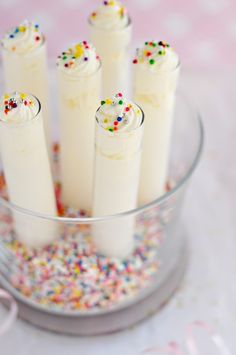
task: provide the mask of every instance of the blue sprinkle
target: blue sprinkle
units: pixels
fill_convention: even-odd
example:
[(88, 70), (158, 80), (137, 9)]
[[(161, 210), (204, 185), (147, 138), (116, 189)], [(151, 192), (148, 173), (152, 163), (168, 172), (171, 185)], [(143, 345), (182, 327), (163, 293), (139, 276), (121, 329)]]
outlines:
[(39, 27), (39, 25), (37, 24), (35, 24), (35, 28), (38, 29)]
[(119, 122), (122, 121), (122, 117), (117, 117), (117, 121)]
[(14, 35), (12, 34), (8, 37), (13, 38), (14, 38)]
[(54, 292), (50, 290), (46, 292), (48, 293), (47, 294), (48, 296), (53, 295)]
[(15, 30), (15, 33), (18, 33), (19, 31), (19, 29), (17, 27)]

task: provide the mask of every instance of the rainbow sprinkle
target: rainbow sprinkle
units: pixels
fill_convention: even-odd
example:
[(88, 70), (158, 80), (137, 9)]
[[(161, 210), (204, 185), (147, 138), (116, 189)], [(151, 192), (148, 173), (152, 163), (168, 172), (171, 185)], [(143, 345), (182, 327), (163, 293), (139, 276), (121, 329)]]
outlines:
[[(108, 98), (101, 101), (101, 106), (96, 115), (103, 116), (98, 120), (104, 129), (111, 132), (119, 132), (120, 127), (124, 127), (125, 124), (128, 124), (133, 114), (138, 115), (142, 115), (141, 110), (136, 105), (129, 102), (125, 100), (122, 93), (117, 93), (113, 99)], [(108, 109), (110, 105), (111, 110)], [(105, 109), (102, 108), (105, 107)]]
[(147, 58), (150, 65), (154, 65), (158, 56), (162, 56), (166, 55), (166, 49), (168, 48), (172, 49), (171, 48), (169, 44), (163, 41), (158, 41), (160, 42), (154, 41), (146, 41), (143, 48), (141, 49), (136, 49), (137, 55), (133, 60), (133, 64), (143, 63)]
[(22, 53), (30, 51), (36, 48), (42, 44), (44, 40), (44, 36), (40, 31), (39, 25), (30, 21), (25, 20), (18, 26), (14, 27), (7, 32), (2, 39), (1, 43), (5, 48), (14, 52)]
[(14, 109), (21, 105), (29, 106), (33, 105), (33, 101), (24, 93), (19, 93), (16, 95), (11, 97), (9, 94), (5, 94), (3, 97), (4, 101), (3, 103), (4, 107), (4, 114), (6, 115)]
[(107, 16), (108, 12), (115, 19), (119, 19), (123, 21), (126, 20), (128, 21), (128, 16), (126, 7), (123, 6), (119, 1), (111, 0), (105, 0), (99, 8), (91, 13), (90, 18), (93, 21), (95, 21), (105, 17), (105, 19), (109, 21), (109, 16)]
[(35, 40), (37, 41), (41, 39), (41, 34), (39, 34), (39, 25), (37, 24), (32, 24), (34, 23), (27, 22), (27, 23), (16, 27), (11, 30), (10, 31), (8, 34), (8, 38), (12, 39), (16, 37), (18, 34), (26, 32), (27, 28), (30, 27), (31, 27), (36, 34), (35, 36)]
[(57, 63), (58, 66), (61, 65), (65, 68), (71, 69), (75, 68), (78, 63), (81, 63), (81, 61), (85, 61), (86, 62), (94, 59), (100, 62), (100, 58), (95, 52), (95, 50), (93, 46), (85, 40), (78, 43), (71, 47), (67, 50), (62, 52), (57, 58), (58, 58)]

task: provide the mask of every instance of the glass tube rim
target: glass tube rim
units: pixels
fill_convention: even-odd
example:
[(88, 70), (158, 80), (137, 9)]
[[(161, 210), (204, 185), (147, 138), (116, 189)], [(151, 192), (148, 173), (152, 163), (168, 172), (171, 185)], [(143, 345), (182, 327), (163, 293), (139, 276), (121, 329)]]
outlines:
[(128, 21), (126, 25), (124, 27), (116, 29), (110, 29), (104, 28), (94, 25), (94, 24), (91, 20), (89, 16), (88, 21), (89, 26), (90, 26), (95, 29), (97, 29), (97, 30), (105, 33), (110, 32), (108, 33), (112, 32), (112, 33), (125, 31), (127, 28), (131, 28), (132, 24), (132, 21), (129, 15), (128, 17)]
[[(5, 126), (7, 126), (10, 128), (15, 128), (25, 126), (30, 124), (38, 118), (40, 113), (42, 109), (42, 106), (40, 100), (34, 95), (30, 93), (26, 93), (27, 96), (30, 96), (34, 98), (38, 104), (38, 109), (36, 113), (32, 116), (32, 118), (23, 122), (17, 123), (19, 122), (11, 122), (10, 124), (6, 121), (2, 120), (0, 116), (0, 123)], [(11, 93), (5, 93), (10, 96), (11, 96), (17, 93), (21, 93), (22, 92), (15, 91)], [(1, 204), (1, 197), (0, 199), (0, 206)]]

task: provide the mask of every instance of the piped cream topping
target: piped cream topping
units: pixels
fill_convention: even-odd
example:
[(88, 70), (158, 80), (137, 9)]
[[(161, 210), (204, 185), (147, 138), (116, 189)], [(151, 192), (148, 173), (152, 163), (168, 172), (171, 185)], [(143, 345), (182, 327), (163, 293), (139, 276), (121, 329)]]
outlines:
[(94, 73), (99, 68), (101, 64), (100, 59), (95, 50), (94, 46), (86, 41), (82, 41), (72, 46), (68, 49), (58, 56), (57, 62), (57, 66), (61, 69), (67, 73), (71, 75), (88, 75)]
[(29, 53), (35, 50), (42, 45), (44, 41), (44, 37), (39, 30), (39, 25), (33, 22), (25, 20), (18, 26), (14, 27), (5, 33), (5, 34), (1, 41), (2, 46), (6, 49), (15, 53), (20, 54), (24, 54)]
[(108, 98), (101, 101), (101, 105), (97, 111), (96, 116), (99, 125), (105, 130), (114, 134), (121, 132), (131, 132), (140, 127), (143, 122), (143, 113), (139, 107), (134, 103), (128, 100), (123, 97), (122, 93), (118, 93), (112, 99)]
[(98, 28), (108, 30), (116, 30), (124, 28), (129, 24), (129, 17), (126, 9), (121, 3), (121, 2), (113, 0), (109, 0), (107, 1), (103, 1), (103, 4), (100, 6), (91, 14), (89, 19), (91, 24)]
[(179, 65), (179, 60), (178, 56), (173, 49), (169, 44), (163, 41), (146, 41), (144, 45), (136, 50), (136, 56), (132, 63), (142, 66), (149, 69), (151, 71), (155, 72), (170, 71), (175, 69)]
[(38, 100), (34, 96), (24, 93), (16, 92), (9, 94), (5, 94), (1, 97), (0, 102), (0, 120), (10, 124), (13, 123), (23, 123), (32, 120), (38, 113), (40, 109), (40, 105)]

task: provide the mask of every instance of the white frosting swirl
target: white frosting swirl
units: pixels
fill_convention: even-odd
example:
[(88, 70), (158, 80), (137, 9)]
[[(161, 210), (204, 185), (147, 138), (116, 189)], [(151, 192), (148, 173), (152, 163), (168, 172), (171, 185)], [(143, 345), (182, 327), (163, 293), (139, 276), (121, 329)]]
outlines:
[(100, 59), (95, 50), (94, 46), (86, 41), (82, 41), (74, 45), (60, 55), (57, 60), (57, 66), (68, 74), (73, 75), (82, 75), (80, 76), (92, 74), (97, 71), (101, 64)]
[(112, 99), (108, 99), (101, 101), (101, 105), (97, 111), (96, 116), (99, 125), (105, 130), (112, 134), (116, 134), (120, 132), (131, 132), (140, 127), (143, 121), (143, 113), (139, 107), (134, 103), (125, 99), (121, 93), (119, 93)]
[(148, 41), (150, 42), (145, 42), (144, 46), (136, 50), (136, 57), (133, 61), (133, 63), (139, 65), (144, 66), (151, 71), (156, 72), (164, 72), (173, 70), (179, 65), (179, 60), (178, 56), (170, 46), (168, 43), (162, 41), (156, 42), (158, 41)]
[(44, 37), (39, 30), (38, 24), (25, 20), (18, 26), (13, 28), (7, 32), (4, 36), (1, 41), (3, 47), (8, 50), (18, 54), (24, 54), (29, 53), (41, 46), (44, 41)]
[(103, 1), (103, 5), (99, 6), (90, 16), (90, 23), (94, 25), (96, 27), (101, 29), (110, 30), (116, 30), (125, 28), (129, 23), (129, 16), (128, 16), (126, 8), (118, 1), (113, 0)]
[(40, 105), (38, 100), (34, 96), (24, 93), (16, 92), (11, 94), (5, 94), (1, 97), (0, 102), (0, 120), (10, 124), (13, 123), (20, 124), (32, 120), (38, 113), (40, 109)]

